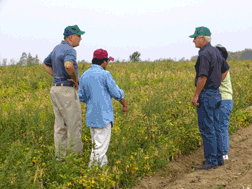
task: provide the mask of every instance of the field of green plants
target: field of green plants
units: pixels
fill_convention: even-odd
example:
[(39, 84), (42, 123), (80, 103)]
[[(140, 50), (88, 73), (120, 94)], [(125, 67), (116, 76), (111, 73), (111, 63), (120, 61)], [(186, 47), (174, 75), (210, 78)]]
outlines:
[[(129, 109), (128, 118), (121, 110), (121, 104), (113, 99), (115, 123), (113, 129), (109, 149), (107, 153), (109, 164), (102, 169), (97, 167), (92, 169), (88, 168), (89, 159), (91, 151), (91, 139), (89, 127), (85, 125), (85, 116), (86, 108), (85, 104), (81, 102), (83, 127), (82, 132), (82, 139), (84, 146), (84, 154), (80, 156), (70, 153), (63, 162), (56, 161), (54, 154), (54, 115), (49, 92), (51, 88), (53, 79), (40, 65), (24, 67), (14, 66), (0, 67), (0, 149), (0, 188), (80, 188), (131, 188), (143, 175), (151, 175), (158, 169), (163, 169), (169, 167), (169, 161), (176, 159), (180, 156), (191, 152), (203, 143), (198, 129), (196, 108), (190, 104), (195, 90), (194, 81), (195, 73), (194, 66), (195, 62), (173, 62), (141, 63), (119, 63), (109, 64), (107, 68), (111, 73), (119, 87), (124, 90)], [(229, 131), (231, 133), (241, 126), (246, 127), (252, 120), (252, 114), (245, 108), (252, 105), (252, 61), (234, 61), (228, 61), (231, 68), (231, 75), (234, 94), (234, 107), (231, 116)], [(79, 64), (79, 75), (89, 68), (91, 64)]]

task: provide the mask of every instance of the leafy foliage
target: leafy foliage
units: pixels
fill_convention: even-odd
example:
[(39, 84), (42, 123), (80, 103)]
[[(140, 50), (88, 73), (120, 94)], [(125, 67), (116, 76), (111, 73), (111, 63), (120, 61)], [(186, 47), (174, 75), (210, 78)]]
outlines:
[[(150, 175), (158, 169), (169, 167), (169, 161), (176, 159), (181, 155), (190, 153), (203, 143), (198, 129), (196, 108), (191, 105), (191, 99), (195, 89), (193, 82), (195, 75), (194, 62), (178, 62), (166, 61), (157, 63), (119, 63), (109, 64), (107, 68), (111, 73), (119, 87), (124, 90), (129, 109), (129, 117), (125, 118), (125, 113), (121, 111), (121, 105), (113, 99), (115, 124), (112, 130), (112, 135), (108, 152), (107, 152), (109, 163), (105, 168), (92, 167), (92, 169), (88, 168), (89, 159), (91, 151), (91, 139), (89, 127), (85, 126), (86, 105), (82, 103), (82, 129), (83, 155), (79, 156), (69, 151), (67, 157), (61, 162), (56, 161), (54, 154), (54, 139), (53, 135), (54, 123), (54, 116), (50, 96), (50, 90), (53, 78), (46, 73), (40, 65), (25, 67), (12, 66), (8, 67), (0, 67), (0, 188), (113, 188), (129, 188), (135, 184), (137, 180), (145, 175)], [(234, 94), (233, 93), (234, 106), (230, 120), (229, 132), (231, 133), (241, 126), (247, 126), (252, 117), (252, 113), (244, 109), (252, 104), (252, 94), (251, 73), (252, 61), (228, 61), (231, 68), (231, 76)], [(79, 75), (89, 68), (91, 64), (79, 64)]]
[(139, 62), (140, 60), (140, 58), (141, 54), (137, 51), (136, 51), (131, 55), (129, 57), (132, 62)]

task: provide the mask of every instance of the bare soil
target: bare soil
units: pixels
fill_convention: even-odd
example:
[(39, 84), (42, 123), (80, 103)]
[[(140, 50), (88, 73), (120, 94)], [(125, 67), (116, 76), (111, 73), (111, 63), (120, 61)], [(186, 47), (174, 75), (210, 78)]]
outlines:
[(144, 177), (142, 181), (133, 188), (136, 189), (155, 189), (159, 188), (170, 189), (211, 189), (209, 188), (217, 189), (215, 188), (222, 189), (222, 188), (229, 189), (248, 189), (252, 188), (252, 123), (247, 127), (242, 127), (230, 136), (229, 160), (225, 160), (225, 166), (220, 166), (216, 169), (206, 170), (194, 170), (195, 166), (201, 165), (204, 160), (203, 150), (203, 146), (196, 150), (192, 154), (180, 157), (178, 160), (169, 163), (169, 169), (165, 171), (159, 171), (154, 175), (150, 177)]

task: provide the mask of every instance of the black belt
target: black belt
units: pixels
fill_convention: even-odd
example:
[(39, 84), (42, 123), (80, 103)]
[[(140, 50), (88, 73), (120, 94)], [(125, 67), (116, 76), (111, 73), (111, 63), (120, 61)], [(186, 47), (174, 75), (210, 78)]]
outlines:
[(68, 86), (73, 87), (74, 85), (75, 84), (63, 83), (56, 83), (52, 85), (55, 86)]

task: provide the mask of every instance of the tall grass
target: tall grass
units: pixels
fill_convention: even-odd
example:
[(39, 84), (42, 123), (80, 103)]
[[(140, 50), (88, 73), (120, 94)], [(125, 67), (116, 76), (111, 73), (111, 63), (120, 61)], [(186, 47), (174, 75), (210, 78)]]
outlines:
[[(203, 143), (198, 129), (196, 108), (191, 105), (191, 100), (195, 90), (194, 83), (195, 72), (194, 67), (194, 62), (160, 62), (158, 63), (119, 63), (109, 64), (108, 68), (119, 87), (124, 90), (129, 109), (129, 118), (122, 112), (120, 103), (113, 99), (115, 123), (112, 129), (112, 135), (108, 152), (107, 152), (109, 164), (102, 169), (96, 167), (88, 168), (89, 157), (91, 152), (91, 139), (89, 128), (85, 124), (86, 105), (81, 102), (83, 127), (82, 132), (82, 139), (84, 146), (84, 152), (81, 158), (69, 152), (64, 162), (55, 161), (53, 136), (54, 116), (49, 93), (53, 78), (46, 73), (41, 66), (17, 67), (19, 66), (0, 67), (0, 112), (0, 188), (108, 188), (129, 187), (133, 186), (137, 179), (145, 175), (151, 175), (158, 169), (169, 168), (169, 161), (176, 159), (181, 155), (189, 153)], [(232, 83), (234, 92), (234, 107), (231, 116), (229, 131), (233, 132), (241, 126), (247, 126), (252, 119), (252, 114), (244, 109), (252, 104), (252, 61), (230, 61)], [(90, 64), (79, 64), (79, 75), (89, 68)]]

